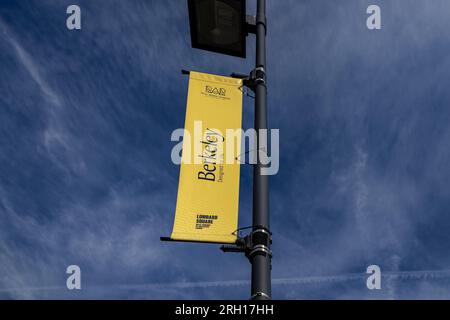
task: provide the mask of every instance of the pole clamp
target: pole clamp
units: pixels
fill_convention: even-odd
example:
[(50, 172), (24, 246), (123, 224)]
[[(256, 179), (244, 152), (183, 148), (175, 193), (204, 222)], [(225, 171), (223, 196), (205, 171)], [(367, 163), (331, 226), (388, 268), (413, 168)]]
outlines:
[(255, 300), (258, 297), (263, 297), (268, 300), (271, 300), (271, 297), (267, 294), (263, 292), (257, 292), (251, 296), (251, 300)]
[(265, 15), (263, 14), (257, 14), (255, 18), (255, 21), (256, 27), (260, 24), (264, 27), (265, 33), (266, 35), (267, 33), (267, 19)]
[(249, 259), (253, 257), (255, 255), (259, 254), (266, 255), (270, 255), (268, 256), (272, 257), (272, 252), (267, 246), (263, 245), (259, 244), (261, 245), (256, 245), (250, 249), (252, 250), (247, 255)]
[(270, 249), (272, 242), (272, 234), (266, 227), (262, 226), (253, 226), (253, 231), (244, 237), (239, 237), (234, 245), (221, 246), (221, 250), (224, 252), (243, 252), (248, 259), (252, 259), (256, 255), (263, 255), (267, 256), (272, 257), (272, 252)]
[(247, 236), (249, 239), (248, 243), (249, 243), (248, 249), (245, 253), (248, 259), (252, 258), (256, 255), (267, 255), (272, 258), (272, 251), (270, 250), (270, 246), (272, 243), (272, 234), (267, 228), (263, 227), (259, 227), (255, 229)]
[(267, 19), (265, 15), (258, 15), (254, 16), (250, 15), (246, 15), (246, 31), (247, 35), (250, 34), (256, 34), (257, 32), (257, 26), (261, 24), (264, 28), (265, 34), (267, 34)]
[(266, 81), (266, 75), (264, 67), (261, 66), (256, 68), (251, 71), (249, 77), (243, 79), (243, 84), (254, 92), (257, 85), (264, 85), (265, 87)]

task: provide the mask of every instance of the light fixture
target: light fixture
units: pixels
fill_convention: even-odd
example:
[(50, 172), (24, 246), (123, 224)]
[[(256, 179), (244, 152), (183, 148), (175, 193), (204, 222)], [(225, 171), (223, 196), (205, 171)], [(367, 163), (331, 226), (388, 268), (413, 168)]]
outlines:
[(246, 37), (247, 33), (246, 26), (246, 0), (188, 0), (192, 47), (196, 48), (244, 58), (246, 57)]

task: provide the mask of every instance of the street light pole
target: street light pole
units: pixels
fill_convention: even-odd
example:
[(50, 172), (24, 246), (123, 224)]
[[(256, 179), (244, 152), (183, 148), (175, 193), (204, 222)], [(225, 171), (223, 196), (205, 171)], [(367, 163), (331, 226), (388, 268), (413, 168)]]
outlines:
[(267, 143), (267, 130), (268, 126), (267, 115), (267, 90), (265, 81), (266, 59), (266, 15), (265, 0), (257, 0), (256, 31), (256, 71), (260, 70), (260, 74), (264, 81), (257, 81), (255, 85), (255, 114), (254, 125), (255, 129), (258, 134), (256, 150), (257, 154), (256, 158), (257, 162), (254, 166), (253, 177), (253, 248), (260, 248), (254, 254), (249, 256), (252, 267), (251, 291), (252, 299), (259, 300), (271, 299), (271, 262), (269, 220), (269, 184), (268, 175), (262, 175), (261, 170), (264, 166), (261, 162), (259, 154), (268, 150), (267, 145), (261, 145), (261, 136), (266, 135), (263, 139)]
[(266, 19), (266, 0), (257, 0), (257, 12), (256, 17), (246, 15), (246, 0), (188, 0), (192, 47), (200, 49), (246, 58), (246, 36), (250, 33), (256, 34), (256, 67), (249, 75), (234, 74), (231, 76), (243, 79), (243, 85), (255, 92), (255, 111), (254, 128), (257, 134), (255, 150), (256, 154), (256, 162), (253, 168), (253, 220), (251, 233), (247, 236), (238, 238), (235, 245), (227, 245), (220, 248), (225, 252), (244, 252), (252, 266), (251, 291), (251, 299), (258, 300), (264, 300), (271, 299), (271, 233), (269, 227), (269, 187), (268, 172), (263, 172), (267, 165), (263, 163), (260, 154), (268, 152), (267, 90), (266, 83), (266, 36), (267, 32)]

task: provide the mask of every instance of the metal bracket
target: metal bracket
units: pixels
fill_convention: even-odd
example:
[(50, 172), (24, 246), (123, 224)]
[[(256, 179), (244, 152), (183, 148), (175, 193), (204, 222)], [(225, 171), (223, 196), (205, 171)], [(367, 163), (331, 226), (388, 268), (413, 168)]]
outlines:
[(250, 72), (250, 75), (245, 78), (243, 78), (243, 85), (254, 91), (257, 85), (265, 85), (266, 83), (266, 76), (265, 69), (262, 67), (257, 67)]
[(251, 71), (250, 76), (247, 83), (246, 84), (244, 80), (244, 84), (252, 90), (255, 91), (256, 86), (260, 84), (261, 84), (265, 85), (266, 81), (266, 76), (265, 71), (263, 67), (258, 67)]
[(257, 25), (259, 24), (263, 25), (266, 35), (267, 33), (267, 29), (266, 24), (267, 26), (267, 20), (265, 16), (257, 16), (247, 15), (246, 18), (246, 29), (247, 35), (250, 34), (256, 34), (257, 30)]
[(270, 231), (266, 228), (261, 226), (255, 226), (253, 231), (249, 234), (247, 236), (238, 238), (235, 245), (230, 245), (222, 246), (221, 249), (224, 252), (241, 252), (245, 253), (246, 257), (249, 259), (256, 255), (268, 255), (272, 258), (272, 251), (270, 250), (270, 246), (272, 243), (272, 235)]
[(251, 71), (249, 75), (247, 75), (239, 73), (232, 73), (230, 76), (233, 78), (242, 79), (243, 81), (243, 86), (244, 86), (250, 89), (254, 92), (255, 92), (256, 86), (259, 85), (266, 85), (266, 76), (265, 69), (262, 67), (257, 67)]
[(251, 15), (247, 15), (246, 17), (246, 21), (247, 35), (251, 33), (252, 34), (256, 34), (256, 17)]

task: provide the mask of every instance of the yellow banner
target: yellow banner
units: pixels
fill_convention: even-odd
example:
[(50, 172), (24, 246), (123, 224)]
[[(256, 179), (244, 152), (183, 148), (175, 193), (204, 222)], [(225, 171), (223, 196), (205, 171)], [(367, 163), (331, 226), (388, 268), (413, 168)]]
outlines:
[(242, 80), (233, 78), (195, 72), (191, 72), (190, 76), (183, 144), (182, 158), (174, 226), (171, 239), (176, 240), (221, 243), (233, 243), (237, 240), (234, 232), (237, 228), (238, 220), (238, 212), (240, 165), (238, 160), (241, 144), (241, 136), (236, 134), (227, 140), (227, 132), (241, 130), (242, 122)]

